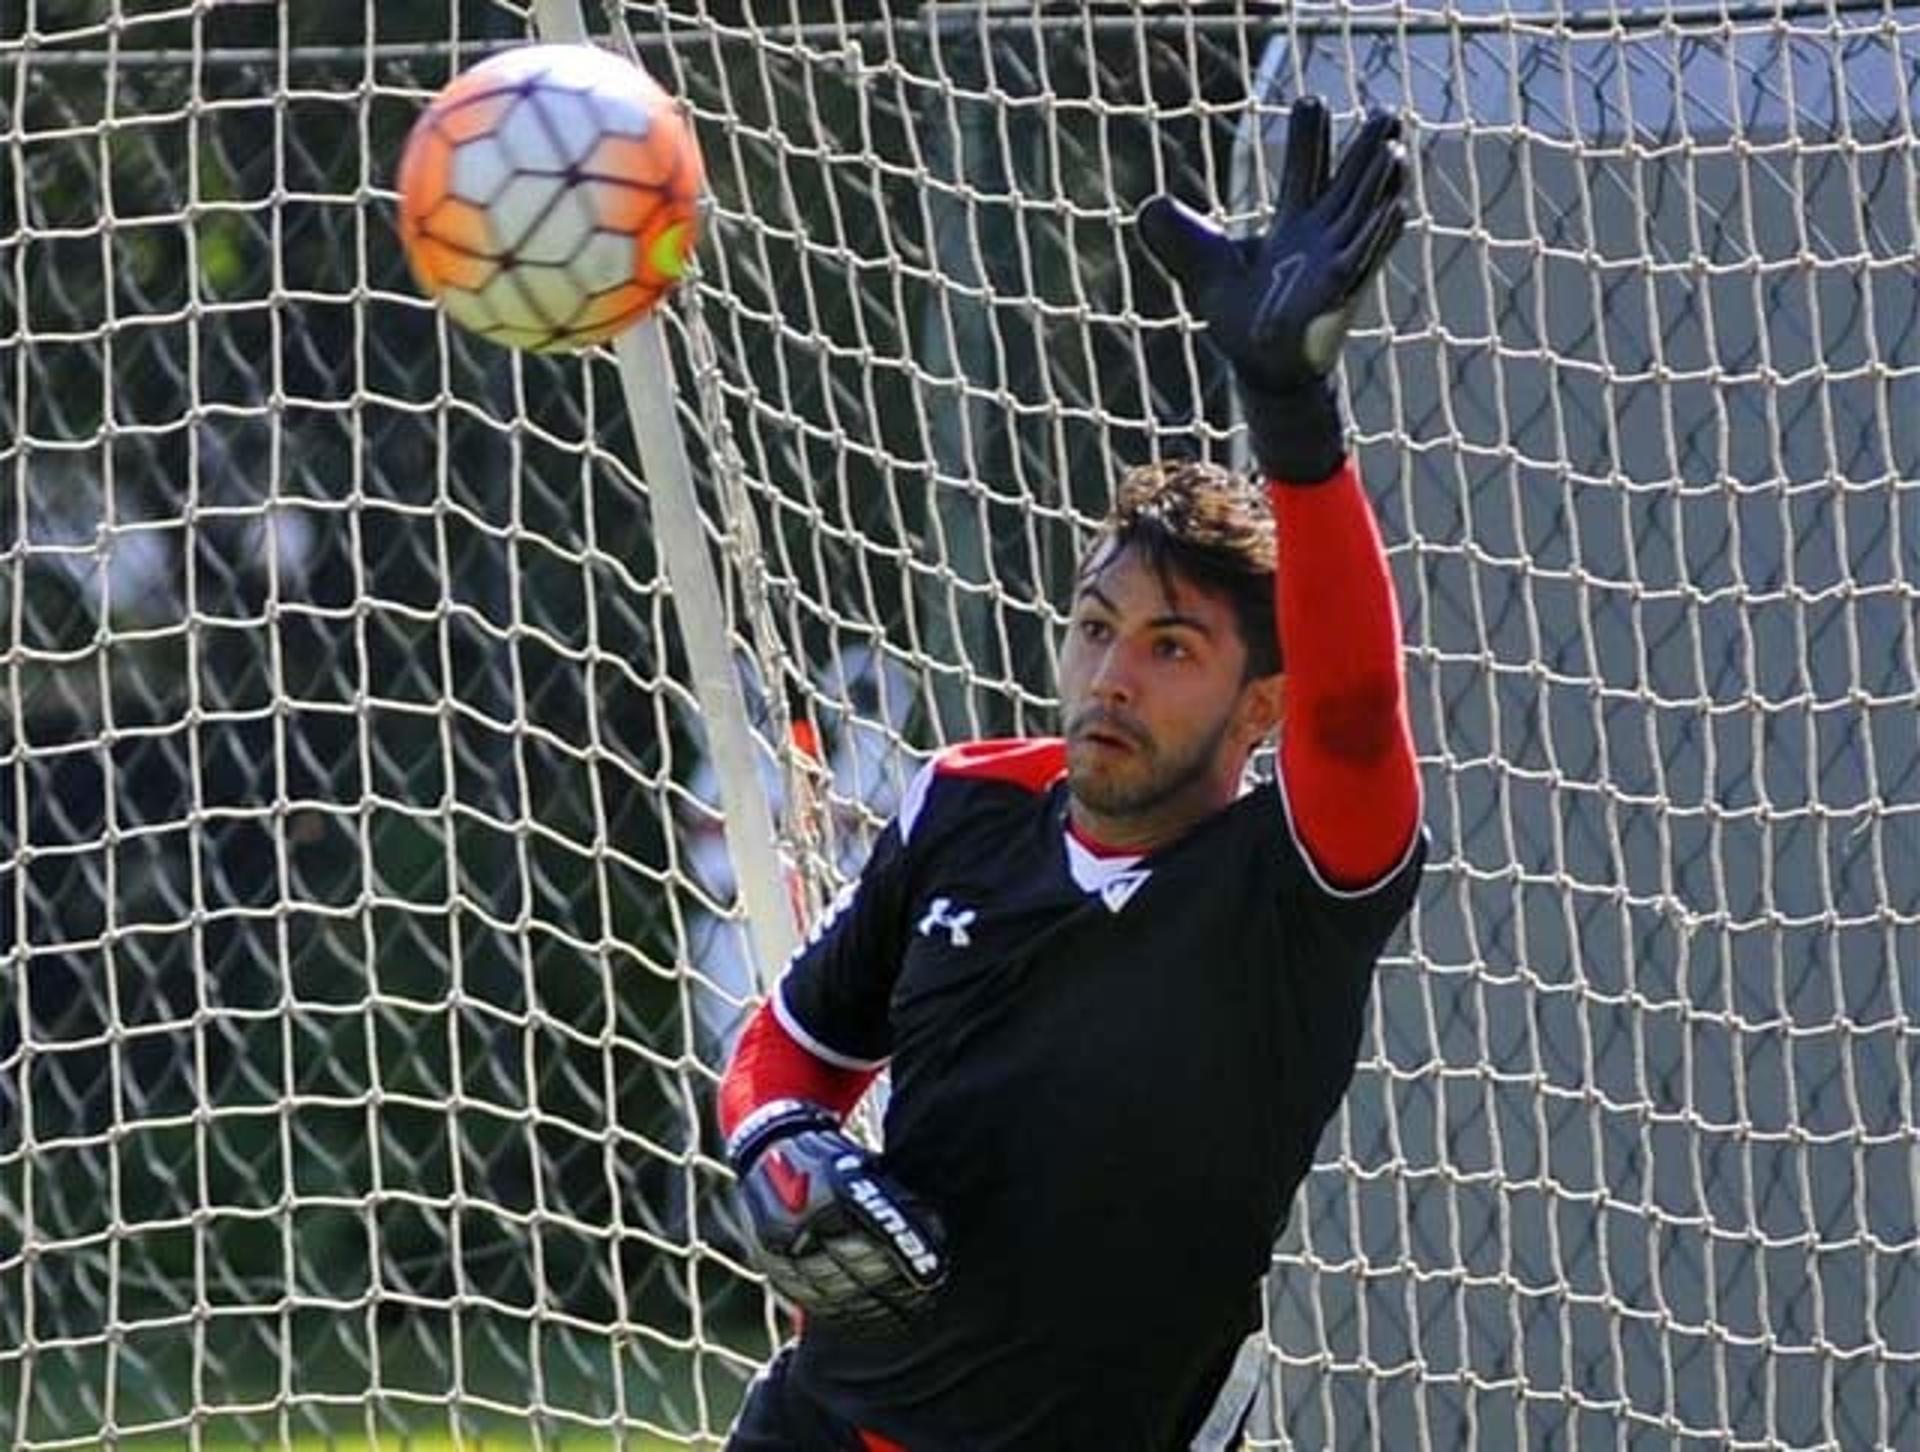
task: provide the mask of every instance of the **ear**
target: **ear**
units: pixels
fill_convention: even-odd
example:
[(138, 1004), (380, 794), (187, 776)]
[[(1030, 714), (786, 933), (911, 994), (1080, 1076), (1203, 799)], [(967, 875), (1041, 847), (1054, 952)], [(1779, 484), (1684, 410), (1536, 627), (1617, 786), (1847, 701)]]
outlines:
[(1284, 715), (1285, 701), (1285, 673), (1273, 674), (1254, 678), (1243, 685), (1239, 705), (1239, 732), (1250, 750), (1278, 730)]

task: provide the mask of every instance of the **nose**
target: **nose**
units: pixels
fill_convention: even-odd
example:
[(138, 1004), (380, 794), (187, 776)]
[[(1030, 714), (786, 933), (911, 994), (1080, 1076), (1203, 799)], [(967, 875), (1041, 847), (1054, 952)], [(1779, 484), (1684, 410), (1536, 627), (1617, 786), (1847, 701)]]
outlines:
[(1104, 704), (1123, 705), (1133, 702), (1135, 690), (1132, 670), (1123, 643), (1115, 642), (1107, 645), (1099, 654), (1088, 682), (1088, 690), (1091, 697)]

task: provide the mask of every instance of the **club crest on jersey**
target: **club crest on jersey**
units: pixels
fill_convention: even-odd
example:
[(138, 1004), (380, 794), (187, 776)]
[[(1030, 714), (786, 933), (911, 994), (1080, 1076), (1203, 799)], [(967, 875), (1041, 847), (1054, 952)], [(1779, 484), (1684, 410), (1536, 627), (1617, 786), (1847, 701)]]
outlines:
[(958, 908), (951, 898), (943, 896), (933, 899), (916, 929), (921, 936), (931, 936), (936, 928), (946, 928), (952, 947), (970, 947), (971, 940), (968, 929), (977, 917), (977, 910), (969, 908)]
[(1152, 873), (1147, 868), (1119, 873), (1100, 886), (1100, 896), (1111, 913), (1119, 914), (1131, 898), (1146, 882)]

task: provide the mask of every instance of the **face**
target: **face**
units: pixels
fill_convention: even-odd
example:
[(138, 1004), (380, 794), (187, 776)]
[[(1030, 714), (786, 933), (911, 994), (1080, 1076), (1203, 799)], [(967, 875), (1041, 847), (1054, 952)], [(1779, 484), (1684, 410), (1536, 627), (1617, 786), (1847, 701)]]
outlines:
[(1151, 845), (1175, 835), (1234, 799), (1249, 750), (1278, 721), (1280, 677), (1245, 680), (1247, 653), (1232, 607), (1225, 598), (1173, 576), (1164, 579), (1131, 549), (1093, 560), (1079, 584), (1060, 667), (1070, 793), (1076, 823), (1097, 839), (1115, 846)]

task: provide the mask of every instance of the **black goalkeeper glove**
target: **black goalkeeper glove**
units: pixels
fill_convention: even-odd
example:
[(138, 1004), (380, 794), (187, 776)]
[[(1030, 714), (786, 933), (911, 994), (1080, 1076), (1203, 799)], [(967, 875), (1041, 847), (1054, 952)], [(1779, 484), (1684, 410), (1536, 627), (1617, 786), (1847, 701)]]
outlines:
[(1329, 118), (1318, 98), (1304, 95), (1291, 108), (1285, 164), (1273, 221), (1264, 235), (1236, 241), (1177, 201), (1163, 196), (1148, 202), (1137, 217), (1142, 237), (1231, 362), (1247, 413), (1255, 457), (1269, 479), (1310, 485), (1330, 477), (1346, 455), (1344, 426), (1330, 377), (1361, 295), (1405, 226), (1405, 156), (1396, 115), (1371, 111), (1329, 180)]
[(947, 1273), (943, 1230), (936, 1214), (878, 1168), (876, 1157), (840, 1130), (837, 1119), (823, 1107), (797, 1100), (780, 1100), (761, 1107), (740, 1125), (729, 1142), (728, 1155), (739, 1177), (755, 1259), (776, 1289), (813, 1320), (848, 1330), (880, 1332), (909, 1322), (927, 1308)]

